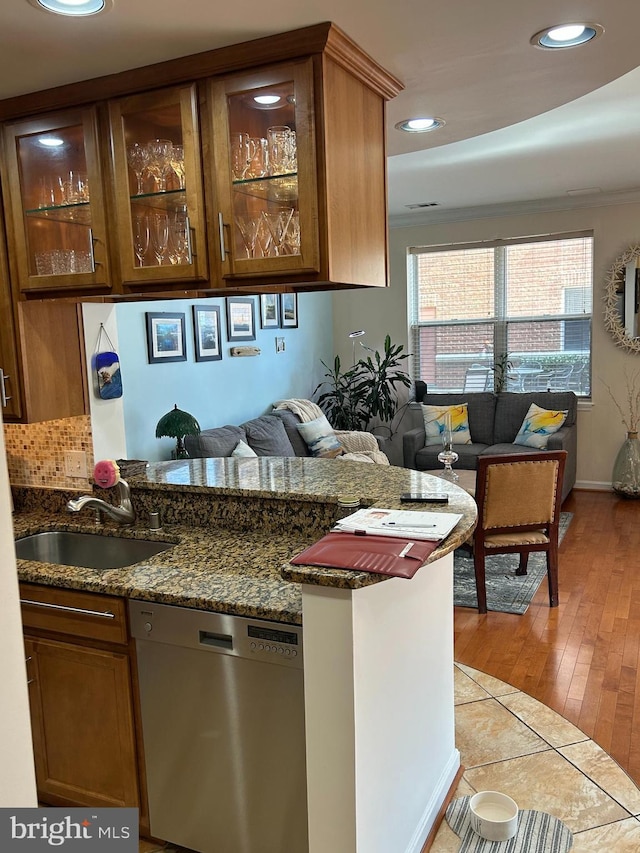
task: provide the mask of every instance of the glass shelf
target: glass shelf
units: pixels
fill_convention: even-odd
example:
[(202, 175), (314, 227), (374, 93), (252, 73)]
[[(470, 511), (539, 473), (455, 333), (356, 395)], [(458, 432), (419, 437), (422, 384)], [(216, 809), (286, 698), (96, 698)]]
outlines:
[(37, 218), (46, 219), (52, 221), (77, 224), (87, 226), (91, 226), (91, 217), (90, 202), (79, 202), (70, 204), (58, 205), (33, 209), (28, 209), (24, 211), (25, 215), (31, 218)]
[(153, 210), (171, 213), (182, 211), (186, 208), (186, 192), (185, 188), (158, 192), (138, 194), (130, 196), (131, 204), (137, 207), (145, 207)]
[(297, 171), (286, 174), (239, 180), (234, 180), (232, 184), (235, 191), (249, 196), (276, 203), (297, 201), (298, 195), (298, 184)]

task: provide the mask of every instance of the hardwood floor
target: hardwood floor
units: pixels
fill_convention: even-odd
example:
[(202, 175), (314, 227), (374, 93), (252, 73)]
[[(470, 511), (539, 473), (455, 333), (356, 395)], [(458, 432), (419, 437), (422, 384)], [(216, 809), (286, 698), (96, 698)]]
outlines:
[(527, 612), (522, 616), (490, 612), (484, 616), (466, 608), (455, 608), (455, 660), (497, 677), (536, 698), (572, 722), (614, 758), (639, 785), (640, 780), (640, 501), (624, 500), (611, 493), (574, 491), (562, 507), (575, 515), (560, 547), (560, 591), (558, 608), (549, 609), (547, 584), (544, 580)]

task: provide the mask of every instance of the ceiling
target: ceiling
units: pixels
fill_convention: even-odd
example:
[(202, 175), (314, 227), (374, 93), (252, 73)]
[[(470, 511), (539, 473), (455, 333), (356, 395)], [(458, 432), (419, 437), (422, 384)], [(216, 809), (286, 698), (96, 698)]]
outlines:
[[(0, 99), (154, 63), (329, 20), (334, 22), (382, 65), (404, 82), (405, 90), (388, 104), (389, 206), (392, 221), (403, 223), (458, 217), (477, 206), (589, 204), (612, 194), (623, 197), (640, 189), (640, 68), (636, 70), (640, 24), (640, 4), (611, 0), (541, 0), (527, 4), (504, 0), (313, 0), (271, 0), (267, 2), (224, 3), (207, 0), (114, 0), (109, 13), (77, 20), (40, 11), (26, 0), (3, 0), (0, 12)], [(531, 47), (529, 38), (544, 27), (579, 20), (596, 22), (604, 26), (604, 35), (586, 46), (552, 52)], [(445, 119), (445, 127), (430, 134), (405, 134), (394, 130), (394, 123), (411, 116), (427, 114)], [(435, 203), (437, 207), (411, 212), (406, 205)]]

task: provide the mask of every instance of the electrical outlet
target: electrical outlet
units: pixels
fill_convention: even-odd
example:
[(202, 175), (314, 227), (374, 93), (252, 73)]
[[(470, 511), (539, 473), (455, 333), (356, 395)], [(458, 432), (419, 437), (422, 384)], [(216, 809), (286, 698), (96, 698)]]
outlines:
[(82, 451), (64, 451), (64, 464), (65, 476), (73, 478), (87, 478), (87, 459), (86, 452)]
[(276, 349), (276, 353), (280, 353), (285, 351), (285, 341), (284, 337), (276, 337), (275, 340)]

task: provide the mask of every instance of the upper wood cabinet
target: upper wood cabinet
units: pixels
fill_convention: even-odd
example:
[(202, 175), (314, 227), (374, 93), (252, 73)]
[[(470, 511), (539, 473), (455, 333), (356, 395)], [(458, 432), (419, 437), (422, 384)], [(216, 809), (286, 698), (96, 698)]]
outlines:
[(387, 285), (387, 220), (384, 103), (403, 87), (331, 23), (322, 24), (0, 103), (0, 120), (4, 121), (4, 183), (10, 267), (15, 292), (23, 299), (44, 296), (199, 296), (224, 292), (320, 289)]
[(98, 138), (97, 113), (95, 107), (67, 111), (9, 124), (4, 127), (5, 165), (3, 180), (11, 275), (22, 293), (110, 292), (111, 284), (106, 235), (106, 213)]
[(120, 99), (109, 104), (117, 228), (115, 235), (121, 283), (154, 289), (165, 282), (207, 280), (207, 266), (196, 86), (192, 84)]
[[(19, 418), (22, 412), (18, 371), (18, 358), (10, 283), (4, 248), (0, 241), (0, 395), (0, 410), (5, 420), (13, 420)], [(3, 219), (0, 214), (0, 226)]]

